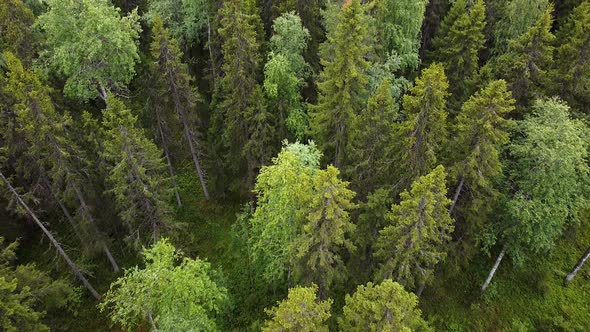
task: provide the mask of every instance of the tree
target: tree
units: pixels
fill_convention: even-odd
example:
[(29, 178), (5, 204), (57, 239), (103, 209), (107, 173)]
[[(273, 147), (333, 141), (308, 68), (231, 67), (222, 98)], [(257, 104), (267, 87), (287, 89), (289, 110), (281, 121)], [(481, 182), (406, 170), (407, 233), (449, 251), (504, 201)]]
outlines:
[(577, 212), (582, 205), (588, 182), (587, 147), (587, 138), (588, 128), (581, 122), (570, 118), (568, 105), (556, 99), (536, 101), (531, 115), (521, 122), (519, 127), (521, 135), (509, 146), (510, 156), (514, 160), (511, 166), (510, 183), (514, 192), (505, 205), (506, 215), (496, 227), (496, 236), (502, 245), (500, 253), (482, 288), (482, 292), (487, 288), (505, 254), (510, 254), (516, 264), (522, 264), (527, 255), (545, 253), (554, 248), (556, 240), (568, 223), (576, 222), (578, 217)]
[(410, 94), (403, 96), (403, 113), (405, 120), (399, 125), (398, 135), (400, 162), (398, 169), (403, 170), (401, 177), (402, 188), (408, 187), (415, 179), (430, 172), (437, 162), (437, 156), (447, 139), (447, 120), (446, 101), (448, 85), (442, 64), (433, 64), (422, 71), (421, 77), (417, 78), (414, 86), (410, 90)]
[(0, 2), (0, 31), (3, 31), (0, 35), (0, 52), (11, 52), (27, 62), (33, 55), (36, 44), (36, 38), (34, 35), (32, 27), (35, 19), (35, 17), (31, 10), (20, 0), (7, 0)]
[(120, 218), (128, 228), (132, 240), (137, 244), (150, 237), (152, 242), (156, 242), (162, 231), (172, 226), (171, 211), (169, 204), (171, 192), (168, 179), (164, 176), (166, 168), (161, 157), (162, 153), (153, 142), (146, 138), (142, 129), (136, 127), (137, 118), (126, 109), (123, 103), (110, 95), (107, 102), (108, 107), (103, 114), (103, 126), (106, 133), (106, 140), (104, 144), (103, 158), (109, 162), (109, 173), (108, 178), (109, 192), (113, 194), (117, 205)]
[(505, 1), (505, 3), (500, 9), (498, 21), (494, 24), (493, 31), (494, 45), (492, 51), (495, 55), (501, 55), (507, 51), (509, 41), (517, 39), (529, 29), (539, 18), (542, 15), (549, 4), (549, 0), (513, 0), (511, 1)]
[(484, 32), (485, 24), (485, 8), (483, 0), (476, 0), (473, 5), (468, 5), (467, 0), (457, 0), (453, 5), (449, 13), (445, 18), (439, 31), (433, 42), (434, 50), (432, 56), (433, 60), (442, 63), (448, 76), (453, 104), (459, 103), (466, 99), (473, 90), (473, 82), (478, 71), (479, 65), (479, 52), (484, 48), (485, 40)]
[(509, 42), (507, 52), (498, 58), (495, 64), (495, 71), (498, 77), (506, 80), (519, 109), (521, 112), (529, 107), (532, 101), (543, 96), (548, 83), (548, 78), (549, 70), (553, 65), (553, 55), (554, 49), (553, 44), (555, 37), (551, 32), (553, 21), (552, 14), (553, 6), (549, 5), (533, 26), (532, 26), (522, 35), (516, 39)]
[(271, 50), (268, 61), (265, 67), (265, 75), (264, 88), (277, 119), (278, 134), (280, 138), (293, 137), (301, 140), (308, 130), (307, 117), (302, 106), (300, 90), (304, 84), (304, 79), (309, 75), (309, 68), (303, 57), (309, 37), (309, 31), (302, 26), (300, 18), (293, 13), (286, 13), (277, 18), (273, 26), (274, 33), (270, 41)]
[(263, 332), (276, 332), (280, 331), (305, 332), (325, 332), (329, 331), (326, 321), (331, 317), (330, 308), (333, 302), (331, 299), (323, 301), (318, 300), (316, 296), (317, 286), (314, 285), (310, 287), (298, 287), (290, 289), (287, 299), (279, 302), (275, 307), (265, 310), (271, 319), (266, 321), (265, 325), (262, 329)]
[[(22, 136), (26, 147), (23, 153), (18, 171), (28, 177), (37, 177), (37, 181), (48, 189), (52, 199), (56, 201), (73, 228), (86, 248), (92, 248), (89, 244), (95, 242), (95, 246), (105, 253), (115, 272), (119, 272), (119, 267), (110, 250), (104, 237), (99, 231), (93, 212), (90, 206), (84, 189), (89, 181), (84, 174), (88, 162), (84, 159), (80, 150), (68, 131), (72, 124), (72, 119), (67, 114), (61, 115), (55, 109), (49, 94), (51, 90), (39, 77), (35, 72), (24, 68), (21, 62), (10, 53), (6, 52), (3, 56), (7, 65), (7, 73), (6, 86), (1, 90), (14, 99), (14, 116), (15, 128)], [(66, 205), (77, 205), (77, 217), (81, 219), (81, 223), (74, 221)]]
[(363, 196), (381, 186), (391, 185), (390, 180), (394, 165), (393, 161), (396, 157), (396, 141), (395, 134), (397, 129), (398, 107), (391, 94), (391, 82), (386, 79), (381, 84), (375, 93), (369, 98), (367, 106), (356, 119), (351, 135), (350, 148), (350, 167), (345, 171), (353, 180), (354, 188)]
[[(157, 66), (156, 71), (159, 77), (159, 81), (162, 85), (161, 90), (162, 97), (166, 100), (166, 104), (170, 105), (170, 109), (175, 109), (176, 117), (183, 129), (183, 136), (189, 148), (190, 154), (204, 193), (206, 199), (210, 198), (205, 179), (205, 175), (200, 162), (202, 154), (198, 137), (200, 133), (195, 129), (193, 112), (195, 104), (196, 93), (191, 86), (192, 78), (189, 74), (187, 67), (181, 60), (182, 54), (175, 40), (170, 37), (168, 32), (164, 27), (162, 21), (156, 16), (153, 20), (153, 40), (151, 46), (152, 57), (157, 60)], [(160, 130), (162, 131), (162, 124), (160, 124)], [(157, 118), (162, 119), (161, 114)]]
[(349, 237), (356, 227), (350, 220), (349, 212), (357, 207), (352, 201), (356, 193), (347, 188), (348, 183), (338, 179), (339, 171), (334, 166), (328, 166), (326, 170), (317, 171), (313, 179), (313, 196), (306, 209), (306, 218), (302, 228), (302, 234), (297, 243), (297, 255), (301, 260), (300, 280), (307, 280), (318, 285), (320, 299), (325, 300), (332, 284), (335, 279), (342, 279), (344, 268), (340, 251), (345, 248), (351, 253), (355, 248)]
[(142, 270), (136, 266), (126, 271), (124, 276), (113, 282), (103, 301), (99, 305), (100, 311), (109, 311), (111, 321), (121, 325), (124, 329), (131, 331), (144, 322), (149, 321), (154, 331), (218, 331), (218, 324), (216, 318), (223, 310), (228, 300), (228, 290), (219, 284), (220, 276), (216, 271), (212, 269), (211, 264), (198, 258), (194, 259), (183, 257), (165, 237), (149, 248), (143, 248), (142, 254), (146, 265)]
[(368, 82), (367, 70), (370, 64), (366, 59), (367, 54), (372, 51), (372, 45), (367, 41), (368, 27), (368, 18), (359, 0), (353, 0), (344, 4), (338, 15), (336, 26), (328, 31), (326, 47), (334, 51), (334, 58), (326, 58), (325, 51), (321, 62), (323, 69), (320, 75), (318, 85), (319, 95), (317, 105), (310, 105), (310, 123), (313, 136), (319, 143), (325, 155), (330, 156), (329, 160), (337, 167), (345, 164), (345, 154), (354, 120), (366, 103), (366, 86)]
[(446, 173), (443, 166), (438, 166), (430, 173), (417, 179), (413, 184), (410, 191), (404, 191), (400, 196), (401, 202), (397, 205), (393, 205), (391, 213), (387, 216), (391, 224), (382, 229), (376, 244), (377, 249), (375, 255), (382, 263), (377, 279), (392, 278), (407, 287), (412, 288), (419, 287), (416, 293), (420, 294), (423, 287), (432, 281), (435, 265), (444, 260), (446, 256), (447, 244), (454, 229), (453, 220), (449, 215), (448, 208), (451, 202), (446, 196), (447, 192), (445, 181)]
[(557, 39), (559, 43), (555, 53), (555, 71), (552, 80), (562, 98), (568, 102), (573, 108), (584, 113), (588, 114), (590, 110), (588, 106), (590, 102), (590, 63), (585, 55), (590, 53), (590, 3), (584, 1), (572, 11), (566, 22), (562, 25), (557, 33)]
[(137, 42), (141, 29), (139, 25), (137, 11), (133, 11), (127, 17), (121, 17), (118, 9), (112, 6), (108, 0), (48, 0), (49, 10), (38, 18), (38, 24), (43, 31), (48, 48), (41, 54), (53, 71), (66, 79), (64, 93), (70, 97), (76, 97), (83, 101), (99, 97), (106, 101), (107, 97), (107, 89), (120, 89), (130, 82), (135, 73), (134, 66), (139, 59)]
[(47, 311), (64, 310), (73, 310), (79, 303), (79, 291), (64, 279), (53, 280), (47, 273), (40, 271), (34, 264), (30, 264), (14, 266), (13, 262), (17, 259), (16, 252), (20, 243), (14, 242), (4, 246), (4, 238), (0, 236), (0, 274), (0, 328), (4, 331), (49, 331), (48, 327), (41, 322)]
[(347, 294), (345, 300), (342, 317), (338, 319), (339, 327), (339, 331), (368, 331), (372, 332), (389, 331), (432, 331), (425, 320), (421, 317), (421, 311), (417, 308), (418, 302), (418, 298), (413, 294), (408, 292), (399, 284), (390, 279), (386, 279), (377, 286), (370, 282), (365, 286), (359, 285), (355, 293), (351, 296)]
[(413, 69), (417, 68), (419, 61), (418, 51), (420, 44), (420, 33), (425, 12), (428, 1), (422, 0), (417, 1), (409, 0), (405, 1), (383, 0), (375, 0), (376, 13), (375, 15), (377, 32), (380, 36), (379, 40), (383, 43), (382, 47), (385, 54), (396, 53), (401, 59), (401, 68), (406, 69)]
[[(466, 101), (457, 117), (457, 123), (454, 130), (456, 136), (450, 143), (448, 150), (452, 157), (454, 163), (451, 169), (451, 180), (456, 186), (449, 212), (452, 214), (460, 199), (465, 203), (459, 205), (463, 208), (461, 212), (465, 222), (459, 230), (467, 234), (469, 240), (474, 240), (476, 236), (481, 235), (483, 217), (493, 208), (493, 202), (497, 201), (499, 193), (494, 184), (494, 179), (502, 174), (502, 164), (500, 160), (501, 147), (509, 142), (509, 135), (507, 131), (514, 124), (505, 118), (514, 108), (514, 100), (507, 88), (506, 82), (502, 80), (495, 80), (480, 90)], [(462, 194), (464, 190), (468, 190), (468, 194)]]

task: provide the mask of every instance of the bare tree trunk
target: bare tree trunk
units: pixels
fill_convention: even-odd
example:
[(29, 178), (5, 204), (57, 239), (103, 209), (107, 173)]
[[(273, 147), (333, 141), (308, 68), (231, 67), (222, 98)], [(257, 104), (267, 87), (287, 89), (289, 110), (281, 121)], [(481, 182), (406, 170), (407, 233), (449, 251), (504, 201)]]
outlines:
[(77, 236), (82, 244), (84, 245), (85, 243), (84, 239), (80, 231), (78, 226), (75, 222), (73, 218), (65, 206), (55, 193), (48, 180), (43, 176), (43, 181), (47, 187), (50, 192), (50, 193), (53, 198), (57, 203), (68, 221)]
[(416, 296), (419, 297), (420, 297), (423, 292), (424, 288), (425, 288), (425, 284), (423, 283), (422, 282), (416, 291)]
[(70, 258), (50, 232), (37, 217), (34, 213), (24, 201), (18, 193), (12, 186), (6, 177), (0, 172), (0, 176), (5, 184), (9, 190), (14, 196), (19, 204), (24, 208), (27, 213), (35, 222), (42, 230), (43, 232), (49, 239), (52, 244), (65, 261), (72, 271), (96, 299), (100, 301), (102, 297), (98, 293), (90, 283), (84, 276), (79, 268)]
[(452, 213), (455, 207), (464, 184), (464, 177), (462, 176), (459, 184), (454, 195), (453, 201), (451, 206), (449, 210), (449, 214), (453, 214)]
[(158, 127), (162, 144), (164, 150), (165, 156), (168, 166), (169, 173), (172, 180), (173, 185), (178, 207), (182, 207), (182, 202), (180, 197), (177, 183), (172, 165), (167, 143), (162, 126), (162, 122), (158, 113)]
[(589, 247), (579, 260), (571, 272), (566, 275), (565, 281), (566, 283), (571, 282), (582, 267), (587, 259), (590, 257), (590, 247)]
[(99, 83), (99, 94), (100, 98), (104, 101), (107, 107), (108, 107), (108, 103), (107, 102), (108, 96), (107, 92), (105, 88), (102, 84), (103, 83)]
[(506, 245), (504, 245), (491, 270), (487, 278), (481, 288), (482, 293), (486, 290), (489, 285), (499, 266), (505, 254), (507, 248)]
[(215, 61), (212, 49), (211, 42), (212, 44), (211, 37), (211, 25), (209, 17), (207, 19), (207, 36), (208, 40), (207, 44), (210, 58), (210, 69), (212, 73), (213, 80), (214, 82), (217, 78), (216, 70), (215, 65)]
[(182, 121), (186, 138), (188, 142), (191, 153), (192, 159), (198, 174), (203, 191), (206, 199), (209, 200), (210, 198), (206, 184), (203, 171), (202, 170), (198, 158), (197, 152), (194, 146), (194, 142), (193, 135), (188, 123), (188, 118), (187, 120), (186, 115), (183, 110), (181, 113), (182, 117)]
[(114, 272), (117, 273), (121, 270), (120, 269), (116, 261), (106, 243), (101, 237), (102, 237), (100, 233), (92, 215), (88, 210), (88, 207), (79, 189), (80, 188), (74, 188), (76, 192), (77, 197), (86, 216), (92, 225), (94, 230), (97, 235), (98, 239), (102, 248), (109, 261), (112, 266)]

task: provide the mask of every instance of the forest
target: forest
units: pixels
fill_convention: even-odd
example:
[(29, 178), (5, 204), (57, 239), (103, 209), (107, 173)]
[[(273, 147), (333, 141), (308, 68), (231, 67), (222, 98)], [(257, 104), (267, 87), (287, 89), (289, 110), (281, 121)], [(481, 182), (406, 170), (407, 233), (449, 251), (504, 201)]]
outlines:
[(260, 331), (267, 332), (358, 331), (590, 331), (590, 242), (590, 0), (184, 0), (0, 0), (0, 331)]

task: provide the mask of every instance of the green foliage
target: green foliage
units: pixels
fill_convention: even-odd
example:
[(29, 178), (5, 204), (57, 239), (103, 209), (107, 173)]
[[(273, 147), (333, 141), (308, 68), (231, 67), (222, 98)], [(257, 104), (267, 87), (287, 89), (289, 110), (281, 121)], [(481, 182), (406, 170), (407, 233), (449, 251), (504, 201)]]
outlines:
[(440, 62), (444, 65), (449, 81), (453, 102), (461, 102), (469, 96), (473, 90), (473, 82), (476, 78), (479, 66), (479, 52), (484, 48), (485, 40), (484, 32), (485, 24), (485, 8), (483, 0), (477, 0), (470, 6), (466, 0), (457, 0), (453, 5), (449, 13), (445, 18), (439, 31), (433, 42), (434, 51), (432, 56), (433, 60)]
[(148, 249), (144, 248), (142, 253), (145, 261), (145, 268), (141, 269), (135, 267), (125, 271), (125, 275), (112, 284), (103, 301), (99, 306), (102, 311), (109, 311), (112, 322), (119, 324), (125, 329), (131, 331), (149, 320), (153, 330), (170, 331), (219, 331), (219, 325), (215, 318), (223, 311), (228, 299), (227, 290), (219, 284), (220, 276), (211, 266), (208, 262), (198, 259), (184, 258), (167, 239), (162, 239)]
[(439, 159), (438, 154), (447, 140), (447, 121), (446, 98), (449, 94), (447, 90), (449, 85), (444, 72), (443, 65), (435, 63), (422, 71), (421, 77), (417, 78), (414, 86), (410, 90), (410, 94), (403, 97), (403, 115), (406, 119), (399, 125), (398, 135), (400, 164), (396, 166), (401, 170), (401, 181), (405, 187), (409, 186), (415, 179), (426, 174), (432, 170)]
[(566, 226), (578, 219), (579, 208), (585, 203), (584, 193), (587, 189), (588, 178), (587, 151), (588, 128), (581, 122), (570, 118), (568, 106), (559, 100), (551, 99), (536, 102), (532, 115), (521, 122), (519, 128), (522, 135), (510, 145), (510, 153), (514, 163), (511, 168), (510, 181), (517, 190), (507, 204), (507, 210), (510, 217), (506, 225), (501, 226), (503, 238), (508, 245), (509, 252), (517, 262), (521, 261), (527, 252), (542, 253), (554, 248), (556, 240)]
[(363, 331), (375, 332), (386, 331), (433, 331), (421, 316), (421, 311), (417, 308), (418, 304), (418, 299), (416, 295), (408, 292), (399, 284), (390, 279), (386, 279), (377, 286), (370, 282), (365, 286), (360, 285), (352, 296), (346, 295), (345, 304), (342, 317), (338, 319), (340, 331), (360, 332)]
[(317, 286), (309, 287), (298, 287), (290, 289), (287, 299), (279, 302), (276, 307), (266, 310), (271, 319), (266, 321), (265, 325), (262, 329), (263, 332), (287, 331), (296, 332), (325, 332), (329, 331), (326, 322), (330, 317), (330, 308), (333, 302), (331, 299), (320, 301), (316, 298)]
[(161, 156), (161, 152), (155, 144), (145, 136), (144, 131), (136, 126), (137, 118), (126, 108), (124, 104), (112, 96), (108, 97), (108, 107), (103, 114), (103, 125), (106, 135), (104, 145), (103, 158), (108, 162), (109, 172), (108, 179), (109, 191), (114, 197), (117, 205), (120, 218), (128, 228), (130, 238), (136, 245), (151, 238), (153, 242), (157, 241), (161, 233), (174, 225), (169, 204), (171, 195), (169, 179), (165, 177), (166, 169)]
[(435, 265), (445, 259), (451, 234), (454, 229), (453, 220), (450, 216), (448, 210), (451, 201), (446, 197), (447, 191), (445, 181), (446, 173), (443, 166), (438, 166), (430, 173), (417, 179), (413, 184), (410, 191), (404, 191), (400, 196), (401, 200), (400, 204), (392, 206), (392, 211), (387, 217), (391, 224), (380, 231), (380, 235), (376, 244), (377, 249), (375, 255), (383, 263), (376, 279), (392, 278), (409, 288), (423, 285), (432, 282)]
[(500, 9), (499, 18), (495, 25), (493, 30), (494, 44), (493, 51), (496, 55), (500, 55), (507, 51), (509, 41), (517, 39), (529, 29), (539, 18), (543, 13), (549, 4), (549, 0), (511, 0), (506, 2)]
[(526, 32), (516, 39), (509, 41), (508, 49), (505, 54), (497, 58), (495, 65), (495, 73), (501, 78), (506, 80), (514, 98), (518, 106), (526, 108), (530, 105), (534, 98), (539, 98), (543, 96), (548, 83), (549, 70), (553, 65), (553, 57), (555, 36), (551, 32), (553, 21), (552, 14), (553, 6), (549, 5), (534, 24)]
[(108, 0), (48, 0), (49, 10), (38, 18), (37, 23), (44, 33), (47, 47), (41, 55), (47, 62), (50, 69), (66, 79), (64, 93), (70, 97), (76, 97), (83, 101), (95, 98), (100, 95), (103, 99), (107, 98), (106, 93), (98, 90), (102, 88), (120, 89), (130, 82), (135, 73), (134, 65), (139, 59), (137, 42), (141, 29), (139, 25), (137, 11), (133, 11), (127, 17), (120, 17), (120, 10), (112, 6)]
[(41, 271), (33, 264), (13, 266), (13, 262), (16, 260), (16, 251), (18, 247), (18, 242), (13, 242), (4, 247), (4, 238), (0, 236), (0, 328), (4, 331), (49, 331), (49, 329), (42, 321), (47, 311), (64, 310), (72, 311), (79, 303), (81, 294), (70, 283), (62, 279), (53, 280), (47, 273)]
[(148, 0), (148, 9), (144, 16), (148, 21), (153, 23), (153, 19), (157, 16), (161, 18), (169, 29), (173, 37), (180, 42), (180, 44), (188, 47), (195, 43), (199, 42), (212, 15), (212, 10), (210, 1), (206, 0)]
[(282, 14), (282, 15), (275, 20), (273, 24), (273, 35), (270, 39), (270, 48), (274, 53), (284, 55), (287, 59), (292, 69), (296, 74), (297, 78), (301, 80), (305, 79), (309, 73), (308, 65), (302, 55), (307, 48), (307, 44), (310, 38), (310, 34), (307, 28), (304, 27), (299, 16), (292, 12)]
[(367, 70), (370, 65), (366, 58), (367, 54), (372, 51), (372, 46), (367, 40), (369, 17), (364, 13), (364, 9), (359, 0), (353, 0), (342, 7), (336, 19), (338, 23), (328, 31), (326, 47), (333, 52), (333, 57), (326, 58), (328, 51), (323, 52), (321, 62), (323, 66), (323, 70), (320, 75), (318, 85), (319, 95), (317, 105), (310, 106), (310, 121), (313, 137), (318, 140), (325, 155), (338, 167), (344, 164), (345, 158), (345, 151), (349, 142), (350, 131), (352, 130), (355, 118), (365, 106), (367, 91), (366, 86), (368, 82)]
[(35, 37), (33, 33), (32, 28), (35, 18), (30, 9), (26, 7), (24, 3), (20, 0), (5, 0), (0, 3), (0, 52), (10, 52), (17, 55), (20, 59), (29, 59), (33, 56), (35, 43)]
[(556, 50), (555, 57), (555, 71), (553, 79), (553, 83), (563, 99), (567, 101), (574, 110), (580, 111), (587, 115), (590, 111), (590, 76), (590, 63), (585, 55), (590, 52), (590, 2), (584, 1), (577, 7), (572, 12), (565, 23), (561, 26), (557, 34), (557, 38), (559, 45)]

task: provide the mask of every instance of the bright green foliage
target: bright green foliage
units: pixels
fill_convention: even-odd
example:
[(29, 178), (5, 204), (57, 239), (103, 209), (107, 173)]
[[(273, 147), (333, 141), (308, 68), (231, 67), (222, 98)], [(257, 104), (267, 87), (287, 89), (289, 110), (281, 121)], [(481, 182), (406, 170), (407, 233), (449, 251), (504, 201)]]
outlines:
[(319, 286), (319, 295), (321, 299), (326, 299), (329, 290), (335, 279), (341, 279), (345, 276), (343, 263), (340, 254), (343, 248), (352, 253), (355, 248), (349, 237), (356, 227), (350, 220), (349, 212), (357, 207), (352, 201), (356, 193), (347, 188), (348, 183), (338, 179), (339, 171), (334, 166), (328, 166), (326, 170), (317, 171), (312, 181), (313, 195), (306, 209), (307, 215), (303, 226), (302, 235), (297, 242), (297, 256), (302, 259), (301, 276), (297, 279), (311, 281)]
[(542, 97), (548, 84), (549, 69), (553, 66), (553, 55), (554, 49), (553, 44), (555, 37), (551, 32), (553, 21), (552, 14), (553, 6), (549, 5), (533, 26), (528, 29), (526, 33), (514, 40), (510, 41), (507, 52), (498, 58), (495, 64), (495, 71), (498, 76), (506, 80), (514, 98), (519, 106), (524, 107), (528, 107), (534, 98)]
[(447, 244), (454, 229), (453, 220), (450, 216), (448, 210), (451, 201), (446, 197), (447, 191), (445, 181), (446, 173), (443, 166), (438, 166), (430, 173), (417, 179), (413, 184), (410, 191), (405, 191), (400, 195), (401, 203), (393, 206), (388, 218), (391, 224), (382, 230), (376, 244), (377, 250), (375, 254), (383, 264), (376, 279), (392, 278), (409, 288), (430, 283), (433, 277), (435, 266), (446, 258)]
[(274, 33), (270, 42), (272, 51), (269, 55), (269, 59), (265, 67), (265, 76), (264, 87), (270, 103), (277, 117), (278, 134), (281, 139), (289, 137), (298, 139), (302, 139), (308, 130), (308, 121), (302, 105), (300, 90), (304, 83), (304, 79), (308, 76), (309, 68), (303, 57), (303, 53), (309, 39), (309, 31), (302, 26), (300, 18), (292, 13), (286, 13), (276, 19), (273, 27)]
[(199, 42), (205, 28), (209, 22), (212, 15), (210, 5), (210, 1), (206, 0), (148, 0), (148, 10), (144, 16), (149, 21), (153, 22), (154, 17), (159, 16), (170, 30), (173, 37), (180, 42), (181, 45), (190, 46), (194, 43)]
[(131, 80), (135, 73), (134, 66), (139, 59), (137, 42), (141, 29), (138, 22), (138, 16), (136, 11), (131, 12), (128, 17), (121, 17), (118, 9), (112, 6), (108, 0), (48, 0), (49, 10), (38, 18), (38, 24), (42, 29), (46, 38), (47, 48), (42, 54), (53, 71), (66, 78), (64, 92), (67, 96), (76, 97), (84, 101), (99, 96), (106, 100), (107, 96), (103, 89), (109, 88), (114, 89), (122, 88)]
[(380, 186), (388, 185), (395, 166), (392, 161), (395, 156), (396, 140), (395, 136), (398, 113), (398, 107), (391, 95), (391, 82), (386, 79), (381, 84), (375, 93), (369, 98), (367, 107), (356, 119), (351, 136), (349, 161), (350, 159), (350, 168), (346, 170), (349, 177), (354, 179), (355, 188), (361, 194), (365, 195)]
[(310, 287), (297, 287), (289, 290), (288, 298), (278, 303), (275, 307), (265, 310), (271, 319), (266, 321), (265, 325), (262, 329), (263, 332), (329, 332), (327, 321), (331, 317), (330, 308), (333, 302), (331, 299), (320, 301), (316, 298), (317, 286)]
[(0, 330), (9, 332), (24, 331), (49, 331), (48, 327), (41, 322), (47, 311), (72, 309), (79, 303), (79, 292), (63, 279), (53, 280), (47, 273), (39, 271), (34, 264), (12, 266), (16, 258), (17, 242), (4, 246), (4, 238), (0, 236)]
[(352, 296), (346, 295), (345, 304), (342, 317), (338, 319), (340, 331), (347, 332), (371, 332), (394, 331), (433, 331), (421, 316), (421, 312), (418, 307), (418, 299), (416, 295), (408, 292), (399, 284), (390, 279), (386, 279), (377, 286), (370, 282), (365, 286), (360, 285)]
[(35, 18), (30, 9), (25, 6), (21, 0), (3, 0), (0, 4), (0, 52), (10, 52), (17, 55), (20, 59), (29, 59), (33, 56), (34, 38), (32, 30), (32, 26)]
[(403, 113), (406, 119), (400, 125), (399, 131), (400, 157), (400, 164), (395, 167), (402, 171), (401, 180), (404, 186), (408, 186), (417, 178), (426, 174), (432, 170), (437, 163), (438, 153), (447, 139), (447, 120), (446, 101), (448, 85), (442, 64), (432, 64), (431, 66), (423, 70), (421, 77), (417, 78), (414, 86), (410, 90), (410, 94), (403, 97)]
[(365, 57), (373, 49), (366, 39), (369, 17), (364, 13), (364, 9), (358, 0), (352, 0), (344, 5), (338, 15), (336, 26), (328, 31), (326, 47), (334, 52), (334, 58), (325, 58), (325, 52), (323, 53), (321, 62), (324, 67), (320, 75), (318, 84), (319, 96), (317, 105), (311, 106), (311, 111), (310, 117), (312, 134), (321, 144), (322, 150), (337, 167), (344, 164), (345, 154), (349, 140), (350, 132), (353, 127), (355, 117), (359, 114), (366, 104), (367, 85), (368, 81), (367, 70), (370, 64)]
[(273, 165), (262, 167), (258, 176), (254, 190), (257, 195), (257, 207), (251, 220), (254, 245), (254, 260), (261, 260), (265, 267), (264, 276), (267, 280), (276, 281), (282, 280), (287, 272), (294, 263), (296, 247), (295, 241), (301, 232), (301, 226), (305, 218), (306, 208), (311, 200), (311, 190), (315, 173), (319, 170), (320, 153), (313, 144), (307, 145), (297, 143), (286, 145), (273, 161)]
[(557, 34), (557, 39), (560, 44), (556, 51), (555, 59), (556, 61), (556, 69), (553, 79), (561, 96), (574, 108), (587, 114), (590, 113), (590, 62), (587, 55), (590, 54), (590, 2), (584, 0), (579, 6), (575, 8)]
[[(269, 151), (273, 146), (269, 142), (273, 136), (273, 132), (254, 132), (264, 129), (270, 129), (269, 125), (272, 121), (270, 114), (266, 112), (261, 88), (257, 82), (259, 76), (260, 46), (257, 38), (261, 22), (253, 0), (231, 0), (225, 2), (219, 12), (221, 16), (221, 27), (218, 32), (223, 40), (222, 52), (224, 57), (222, 69), (224, 74), (219, 83), (221, 101), (217, 108), (217, 119), (221, 133), (221, 139), (226, 150), (225, 157), (226, 166), (237, 172), (243, 171), (245, 165), (247, 176), (246, 186), (250, 186), (254, 179), (256, 168), (261, 166), (269, 157)], [(254, 138), (263, 138), (263, 141), (255, 141)]]
[(106, 135), (106, 140), (104, 144), (103, 158), (109, 163), (109, 173), (108, 177), (109, 191), (114, 195), (121, 219), (129, 229), (131, 240), (137, 244), (143, 240), (150, 239), (155, 242), (159, 237), (161, 232), (172, 225), (170, 203), (171, 193), (169, 179), (165, 177), (166, 169), (162, 159), (162, 153), (154, 143), (146, 137), (144, 131), (136, 126), (137, 118), (126, 108), (124, 104), (112, 96), (108, 96), (108, 107), (104, 112), (103, 124)]
[[(514, 109), (514, 102), (504, 80), (497, 80), (492, 82), (472, 96), (463, 106), (457, 117), (457, 123), (454, 131), (456, 135), (449, 146), (448, 150), (453, 156), (454, 165), (451, 171), (452, 180), (458, 187), (455, 192), (459, 191), (459, 201), (469, 201), (469, 204), (460, 204), (467, 207), (470, 212), (482, 216), (489, 211), (498, 193), (493, 184), (493, 179), (502, 174), (502, 165), (500, 161), (500, 148), (509, 142), (509, 136), (507, 130), (512, 126), (512, 122), (504, 118)], [(481, 225), (473, 225), (477, 220), (468, 220), (468, 228), (474, 233), (470, 236), (476, 236), (481, 229)]]
[(557, 238), (568, 223), (578, 219), (578, 208), (587, 189), (589, 167), (587, 163), (588, 129), (582, 122), (570, 119), (569, 107), (558, 99), (536, 101), (532, 115), (521, 122), (520, 127), (523, 136), (510, 145), (510, 152), (515, 161), (512, 167), (511, 182), (516, 191), (506, 207), (511, 218), (507, 225), (499, 225), (503, 230), (502, 238), (508, 246), (508, 251), (517, 262), (521, 261), (523, 252), (528, 250), (534, 253), (546, 252), (554, 247)]
[(133, 331), (139, 326), (150, 322), (153, 331), (219, 331), (219, 325), (215, 318), (223, 311), (228, 299), (228, 291), (218, 283), (220, 276), (216, 271), (212, 269), (211, 264), (198, 258), (194, 259), (183, 257), (167, 239), (162, 239), (148, 249), (144, 248), (142, 253), (145, 261), (145, 267), (141, 269), (137, 267), (126, 270), (124, 276), (113, 282), (103, 301), (99, 306), (102, 311), (110, 311), (111, 322), (119, 324), (126, 330)]
[(538, 19), (549, 5), (549, 0), (507, 0), (499, 11), (499, 20), (495, 23), (493, 32), (494, 42), (494, 46), (493, 51), (496, 55), (500, 55), (507, 51), (508, 44), (510, 40), (514, 40), (518, 38), (528, 30)]
[(433, 56), (433, 60), (443, 63), (446, 72), (448, 76), (453, 101), (460, 102), (467, 98), (473, 89), (472, 84), (479, 67), (479, 52), (483, 49), (485, 42), (484, 30), (485, 26), (485, 8), (483, 0), (478, 0), (472, 5), (468, 5), (467, 0), (457, 0), (453, 5), (440, 30), (433, 42), (434, 51)]
[(376, 28), (383, 51), (387, 54), (396, 53), (401, 59), (401, 68), (416, 69), (419, 62), (418, 52), (420, 44), (420, 32), (424, 18), (425, 9), (428, 2), (427, 0), (377, 0), (375, 2), (376, 12), (375, 16), (376, 22)]

